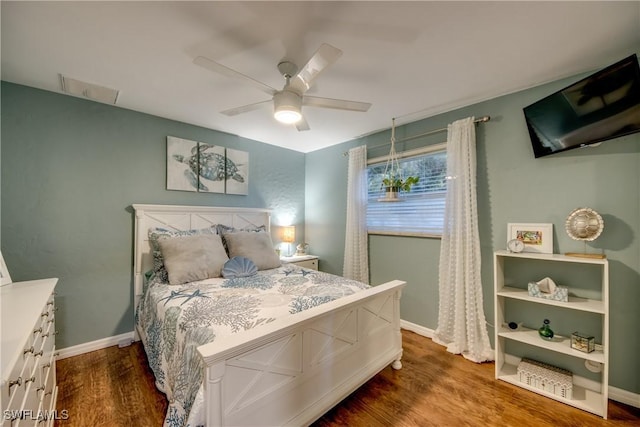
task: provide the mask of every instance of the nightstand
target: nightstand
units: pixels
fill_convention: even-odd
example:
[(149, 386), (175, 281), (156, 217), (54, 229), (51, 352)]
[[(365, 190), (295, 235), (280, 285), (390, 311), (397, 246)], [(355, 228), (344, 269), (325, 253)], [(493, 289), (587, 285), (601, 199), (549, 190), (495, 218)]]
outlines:
[(283, 256), (279, 258), (282, 262), (286, 262), (290, 263), (295, 264), (301, 267), (316, 270), (318, 270), (318, 265), (319, 261), (317, 256), (309, 255), (298, 255), (300, 256), (293, 255), (295, 256), (287, 257)]

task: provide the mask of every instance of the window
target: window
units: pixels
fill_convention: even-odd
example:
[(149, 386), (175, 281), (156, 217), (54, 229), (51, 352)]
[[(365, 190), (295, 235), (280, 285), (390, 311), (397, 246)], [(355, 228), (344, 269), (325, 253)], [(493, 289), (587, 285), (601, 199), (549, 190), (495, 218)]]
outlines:
[(402, 202), (381, 202), (377, 200), (385, 196), (382, 180), (387, 158), (370, 159), (368, 169), (368, 190), (367, 223), (368, 232), (372, 234), (384, 234), (430, 236), (442, 236), (446, 191), (446, 144), (440, 144), (420, 151), (407, 152), (399, 154), (399, 164), (403, 172), (403, 176), (419, 176), (419, 182), (412, 187), (410, 192), (401, 193)]

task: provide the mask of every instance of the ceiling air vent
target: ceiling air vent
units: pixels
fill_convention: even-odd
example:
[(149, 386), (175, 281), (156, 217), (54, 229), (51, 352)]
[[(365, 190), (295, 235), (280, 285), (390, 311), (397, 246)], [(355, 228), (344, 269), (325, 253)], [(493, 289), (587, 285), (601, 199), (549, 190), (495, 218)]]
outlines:
[(117, 90), (89, 83), (70, 78), (61, 74), (61, 79), (62, 91), (69, 94), (77, 96), (85, 97), (92, 100), (105, 103), (116, 104), (120, 92)]

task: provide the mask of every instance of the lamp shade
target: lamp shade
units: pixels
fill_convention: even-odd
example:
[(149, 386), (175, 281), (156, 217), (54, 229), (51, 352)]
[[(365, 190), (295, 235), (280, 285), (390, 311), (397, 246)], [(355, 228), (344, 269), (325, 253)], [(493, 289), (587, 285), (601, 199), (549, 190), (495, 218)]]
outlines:
[(283, 228), (283, 232), (282, 241), (286, 243), (291, 243), (295, 242), (295, 227), (293, 226), (284, 226)]

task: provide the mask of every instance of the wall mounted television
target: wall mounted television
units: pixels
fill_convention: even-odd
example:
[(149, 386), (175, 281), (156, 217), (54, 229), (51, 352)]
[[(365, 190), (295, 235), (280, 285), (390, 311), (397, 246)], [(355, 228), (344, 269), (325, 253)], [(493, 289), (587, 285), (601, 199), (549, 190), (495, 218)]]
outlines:
[(581, 147), (626, 135), (640, 131), (640, 69), (636, 55), (634, 54), (591, 75), (528, 106), (523, 109), (535, 157), (538, 158), (559, 152)]

